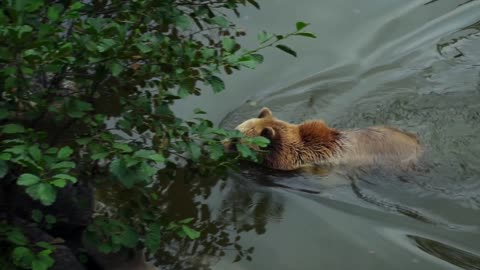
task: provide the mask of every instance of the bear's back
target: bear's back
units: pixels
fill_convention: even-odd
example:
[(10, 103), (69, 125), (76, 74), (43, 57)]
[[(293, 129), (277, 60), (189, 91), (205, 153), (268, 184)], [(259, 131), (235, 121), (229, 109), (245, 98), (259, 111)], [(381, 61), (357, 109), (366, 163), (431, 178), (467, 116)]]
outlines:
[(396, 166), (413, 164), (417, 161), (423, 150), (416, 136), (410, 133), (404, 132), (395, 128), (384, 126), (378, 126), (366, 128), (342, 131), (345, 138), (342, 154), (340, 158), (342, 163), (347, 163), (355, 165), (372, 164), (370, 165), (381, 164), (387, 164)]

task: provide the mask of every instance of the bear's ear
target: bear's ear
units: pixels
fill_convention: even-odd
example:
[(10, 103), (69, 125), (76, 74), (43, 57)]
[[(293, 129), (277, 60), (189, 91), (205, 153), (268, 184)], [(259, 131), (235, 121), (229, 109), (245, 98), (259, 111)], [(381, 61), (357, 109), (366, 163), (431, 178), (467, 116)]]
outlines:
[(270, 109), (266, 107), (262, 108), (258, 116), (258, 118), (264, 118), (270, 116), (272, 116), (273, 115)]
[(275, 130), (271, 127), (265, 127), (261, 132), (260, 136), (264, 137), (270, 140), (272, 140), (275, 136)]

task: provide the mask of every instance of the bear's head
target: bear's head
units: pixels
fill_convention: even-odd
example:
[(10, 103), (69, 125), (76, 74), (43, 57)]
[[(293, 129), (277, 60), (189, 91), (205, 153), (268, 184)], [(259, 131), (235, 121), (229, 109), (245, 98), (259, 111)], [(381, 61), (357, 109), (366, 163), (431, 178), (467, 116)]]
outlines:
[[(241, 132), (245, 135), (249, 137), (261, 136), (267, 138), (273, 143), (277, 137), (288, 135), (290, 137), (295, 134), (295, 125), (290, 124), (284, 121), (278, 119), (274, 117), (270, 109), (265, 107), (261, 110), (259, 114), (256, 118), (252, 118), (245, 121), (236, 127), (235, 129)], [(297, 139), (295, 138), (291, 138), (292, 140)]]
[(298, 125), (289, 123), (274, 117), (270, 109), (266, 108), (262, 108), (257, 118), (248, 119), (235, 128), (248, 137), (262, 136), (270, 140), (270, 144), (264, 149), (260, 151), (265, 166), (275, 169), (286, 170), (292, 170), (322, 159), (333, 154), (334, 149), (337, 145), (337, 141), (339, 134), (336, 130), (327, 127), (323, 121), (310, 121)]

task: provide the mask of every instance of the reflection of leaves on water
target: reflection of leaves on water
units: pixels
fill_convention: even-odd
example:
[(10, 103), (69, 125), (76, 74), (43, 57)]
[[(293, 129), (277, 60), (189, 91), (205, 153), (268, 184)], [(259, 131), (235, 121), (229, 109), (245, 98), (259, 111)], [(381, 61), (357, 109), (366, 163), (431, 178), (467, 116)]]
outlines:
[[(254, 247), (243, 247), (240, 241), (242, 233), (253, 231), (259, 234), (265, 233), (267, 222), (280, 218), (283, 212), (283, 208), (280, 202), (276, 201), (271, 193), (253, 192), (249, 186), (230, 180), (224, 180), (214, 176), (202, 178), (195, 173), (180, 169), (173, 175), (165, 176), (159, 175), (160, 180), (153, 187), (159, 199), (154, 202), (147, 200), (142, 195), (142, 190), (124, 190), (109, 186), (99, 192), (99, 199), (109, 206), (108, 210), (123, 212), (122, 216), (127, 216), (134, 220), (136, 216), (148, 214), (163, 220), (176, 221), (192, 217), (194, 218), (193, 228), (201, 232), (201, 236), (196, 240), (183, 239), (172, 233), (163, 233), (161, 237), (161, 246), (152, 260), (163, 269), (194, 269), (199, 270), (208, 269), (227, 253), (235, 255), (235, 262), (244, 259), (251, 260), (254, 252)], [(218, 195), (223, 200), (218, 212), (209, 206), (209, 198), (214, 201), (213, 208), (218, 207)]]
[(437, 241), (418, 236), (412, 235), (407, 235), (408, 238), (412, 239), (419, 248), (429, 254), (450, 263), (463, 269), (474, 270), (480, 269), (480, 256), (474, 254), (454, 247), (448, 245)]
[(258, 234), (262, 234), (266, 232), (266, 225), (272, 221), (280, 220), (284, 210), (283, 204), (275, 194), (269, 190), (260, 191), (254, 183), (247, 179), (235, 179), (230, 190), (224, 199), (224, 203), (222, 206), (222, 218), (227, 222), (232, 224), (237, 232), (247, 232), (253, 229)]
[(244, 169), (240, 178), (241, 179), (247, 179), (254, 182), (259, 185), (270, 187), (279, 187), (279, 188), (297, 191), (313, 194), (321, 194), (321, 187), (319, 184), (318, 177), (324, 176), (330, 173), (331, 168), (312, 167), (308, 169), (304, 168), (296, 171), (283, 171), (271, 169), (260, 166), (250, 166)]

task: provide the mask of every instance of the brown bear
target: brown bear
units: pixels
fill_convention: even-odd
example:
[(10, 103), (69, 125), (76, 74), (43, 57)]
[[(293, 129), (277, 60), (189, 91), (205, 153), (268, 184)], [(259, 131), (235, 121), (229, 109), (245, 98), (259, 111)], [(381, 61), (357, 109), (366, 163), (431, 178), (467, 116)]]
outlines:
[(270, 139), (270, 144), (262, 150), (263, 162), (265, 166), (275, 169), (284, 170), (292, 170), (304, 167), (319, 165), (350, 165), (354, 166), (373, 165), (393, 165), (397, 167), (411, 166), (416, 163), (422, 152), (422, 147), (415, 135), (391, 127), (381, 126), (347, 130), (338, 130), (327, 126), (324, 122), (319, 120), (307, 121), (300, 124), (292, 124), (275, 118), (269, 108), (263, 108), (257, 118), (248, 119), (235, 128), (249, 137), (262, 136)]

